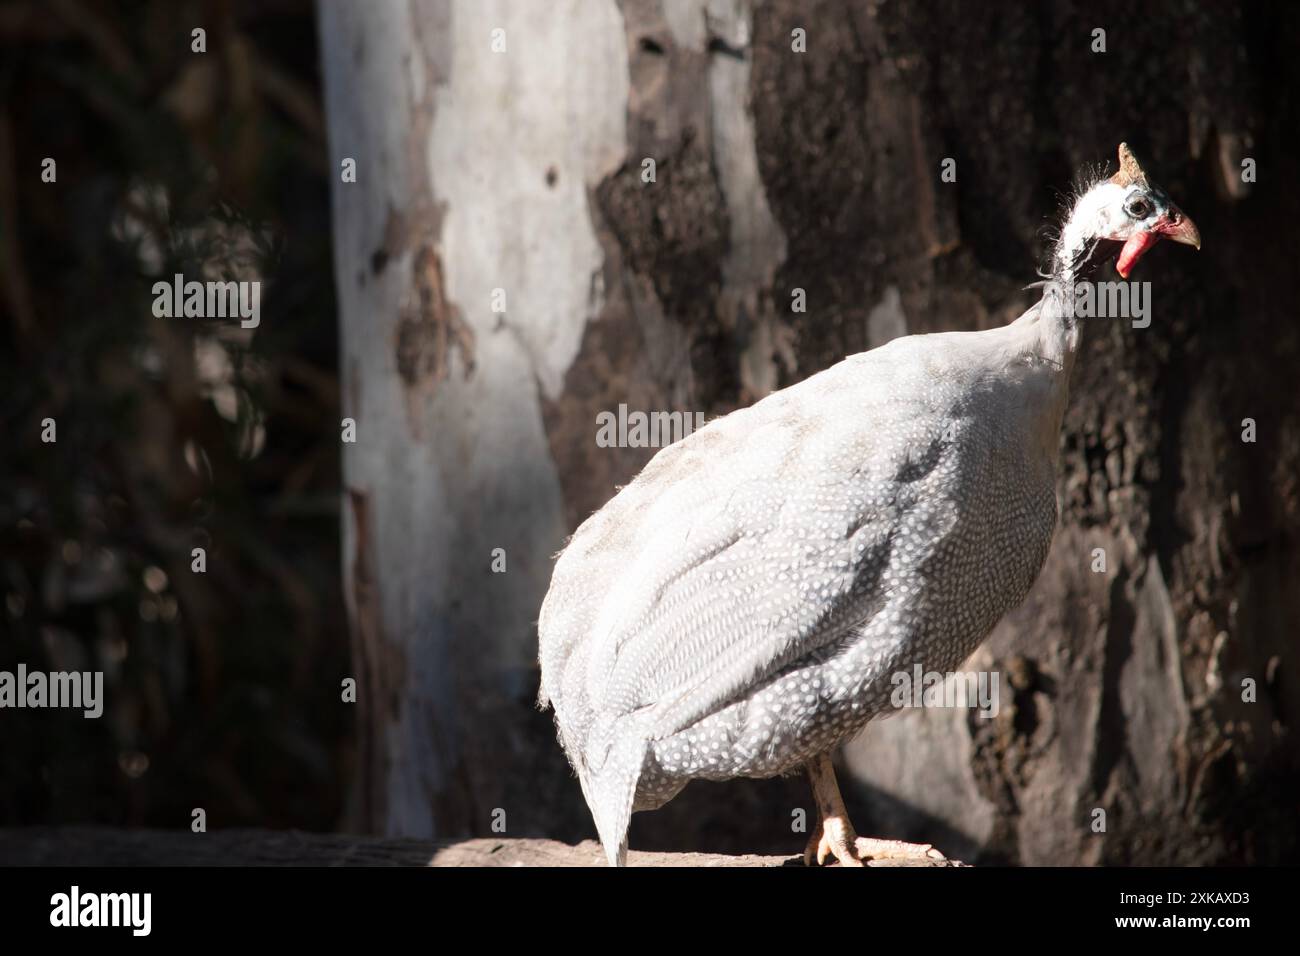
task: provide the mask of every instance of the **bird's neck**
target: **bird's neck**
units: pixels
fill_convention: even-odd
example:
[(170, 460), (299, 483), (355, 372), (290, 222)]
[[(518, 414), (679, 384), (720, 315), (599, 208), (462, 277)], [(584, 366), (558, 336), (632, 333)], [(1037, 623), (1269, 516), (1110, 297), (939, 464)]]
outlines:
[(1115, 245), (1112, 241), (1096, 237), (1084, 228), (1072, 222), (1067, 224), (1053, 253), (1051, 272), (1051, 277), (1058, 285), (1072, 285), (1077, 282), (1090, 281), (1114, 251)]
[(1092, 235), (1088, 229), (1073, 218), (1066, 224), (1053, 254), (1051, 273), (1045, 286), (1039, 317), (1041, 355), (1061, 368), (1067, 379), (1082, 334), (1074, 306), (1078, 283), (1090, 281), (1109, 256), (1111, 244)]
[(1064, 379), (1068, 379), (1081, 336), (1078, 317), (1074, 308), (1075, 280), (1069, 272), (1055, 274), (1045, 285), (1038, 316), (1036, 354), (1059, 369)]

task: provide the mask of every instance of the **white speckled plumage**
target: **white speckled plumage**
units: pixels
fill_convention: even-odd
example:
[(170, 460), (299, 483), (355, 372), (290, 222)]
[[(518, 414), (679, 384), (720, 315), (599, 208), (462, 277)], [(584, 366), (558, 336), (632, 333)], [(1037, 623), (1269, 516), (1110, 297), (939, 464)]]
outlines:
[[(1055, 479), (1059, 433), (1078, 330), (1054, 291), (1013, 323), (995, 330), (908, 336), (856, 356), (716, 421), (657, 454), (636, 478), (579, 528), (559, 558), (540, 616), (541, 703), (554, 706), (560, 739), (576, 770), (610, 862), (623, 862), (630, 813), (660, 806), (694, 778), (765, 777), (793, 771), (887, 712), (892, 674), (920, 664), (925, 671), (952, 671), (970, 654), (1004, 613), (1022, 601), (1045, 560), (1056, 519)], [(1079, 250), (1062, 250), (1058, 278), (1070, 270)]]

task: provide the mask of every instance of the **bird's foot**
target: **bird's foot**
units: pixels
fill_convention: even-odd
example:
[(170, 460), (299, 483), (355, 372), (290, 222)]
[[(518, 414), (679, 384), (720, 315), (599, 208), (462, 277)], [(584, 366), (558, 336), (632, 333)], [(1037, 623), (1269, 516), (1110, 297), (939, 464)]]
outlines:
[(856, 837), (852, 827), (845, 817), (833, 817), (822, 821), (817, 830), (812, 834), (804, 851), (804, 862), (806, 866), (812, 866), (815, 859), (817, 865), (823, 865), (828, 857), (832, 856), (843, 866), (860, 867), (864, 865), (855, 848)]
[(950, 863), (945, 856), (929, 844), (910, 844), (905, 842), (857, 837), (849, 819), (837, 785), (830, 757), (823, 753), (809, 762), (808, 771), (817, 803), (818, 823), (805, 848), (804, 863), (810, 867), (814, 860), (821, 866), (832, 855), (841, 866), (860, 867), (882, 861), (899, 861), (944, 866), (961, 865)]
[(870, 862), (883, 861), (926, 862), (933, 864), (945, 864), (949, 861), (940, 851), (929, 844), (913, 844), (899, 841), (857, 837), (846, 819), (827, 820), (810, 838), (804, 852), (804, 865), (824, 865), (831, 856), (843, 867), (864, 867)]

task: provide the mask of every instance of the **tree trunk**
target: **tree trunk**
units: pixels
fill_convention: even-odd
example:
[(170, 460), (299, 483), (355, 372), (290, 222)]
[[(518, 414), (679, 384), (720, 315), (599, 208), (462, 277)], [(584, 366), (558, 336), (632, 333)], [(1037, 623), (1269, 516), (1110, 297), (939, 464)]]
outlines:
[[(586, 208), (587, 184), (617, 165), (627, 78), (616, 9), (606, 5), (569, 2), (562, 11), (544, 5), (429, 2), (362, 4), (334, 1), (320, 6), (334, 189), (336, 279), (339, 293), (344, 414), (356, 420), (356, 443), (344, 445), (344, 576), (360, 689), (360, 780), (355, 823), (387, 834), (441, 835), (483, 831), (511, 810), (504, 787), (527, 768), (516, 762), (520, 719), (535, 693), (533, 624), (564, 529), (560, 483), (547, 444), (542, 411), (546, 396), (557, 393), (584, 327), (595, 311), (601, 255)], [(356, 160), (356, 183), (342, 181), (342, 163)], [(506, 52), (491, 49), (498, 27)]]
[[(1151, 327), (1088, 323), (1062, 439), (1061, 520), (1051, 558), (1032, 594), (966, 666), (1000, 673), (1001, 714), (988, 720), (960, 710), (926, 710), (874, 724), (844, 754), (860, 831), (930, 841), (973, 862), (1201, 862), (1281, 860), (1296, 850), (1297, 718), (1300, 663), (1290, 649), (1300, 561), (1300, 399), (1294, 386), (1297, 274), (1285, 251), (1297, 209), (1296, 72), (1297, 13), (1229, 3), (1196, 10), (1170, 3), (1104, 17), (1089, 8), (778, 0), (324, 3), (320, 6), (332, 163), (355, 157), (358, 182), (334, 184), (345, 413), (357, 420), (357, 444), (345, 446), (345, 581), (362, 690), (360, 824), (393, 835), (488, 833), (501, 817), (510, 831), (575, 839), (591, 826), (546, 719), (533, 710), (536, 613), (562, 538), (636, 473), (655, 449), (600, 447), (595, 416), (618, 408), (725, 413), (898, 334), (1000, 326), (1028, 307), (1047, 220), (1074, 173), (1131, 141), (1206, 237), (1200, 258), (1156, 252), (1141, 264), (1153, 288)], [(812, 807), (800, 781), (693, 786), (664, 810), (634, 818), (632, 846), (721, 850), (797, 848), (790, 811)], [(1259, 184), (1241, 182), (1244, 158), (1258, 160)], [(1242, 419), (1257, 420), (1258, 442), (1241, 441)], [(493, 548), (505, 549), (507, 573), (492, 573)], [(956, 160), (957, 182), (940, 179), (943, 159)], [(1107, 53), (1094, 52), (1095, 28), (1107, 29)], [(1255, 681), (1257, 701), (1242, 701), (1242, 680)]]

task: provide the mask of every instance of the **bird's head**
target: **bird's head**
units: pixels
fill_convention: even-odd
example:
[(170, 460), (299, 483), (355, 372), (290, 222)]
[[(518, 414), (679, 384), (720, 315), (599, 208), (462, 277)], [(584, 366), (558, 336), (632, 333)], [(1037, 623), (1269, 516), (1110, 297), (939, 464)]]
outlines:
[(1200, 235), (1195, 225), (1160, 187), (1151, 182), (1127, 144), (1121, 143), (1118, 149), (1120, 166), (1113, 176), (1095, 184), (1080, 197), (1063, 229), (1057, 255), (1063, 264), (1071, 266), (1091, 256), (1102, 240), (1121, 243), (1115, 269), (1121, 277), (1127, 278), (1136, 262), (1162, 237), (1200, 249)]

